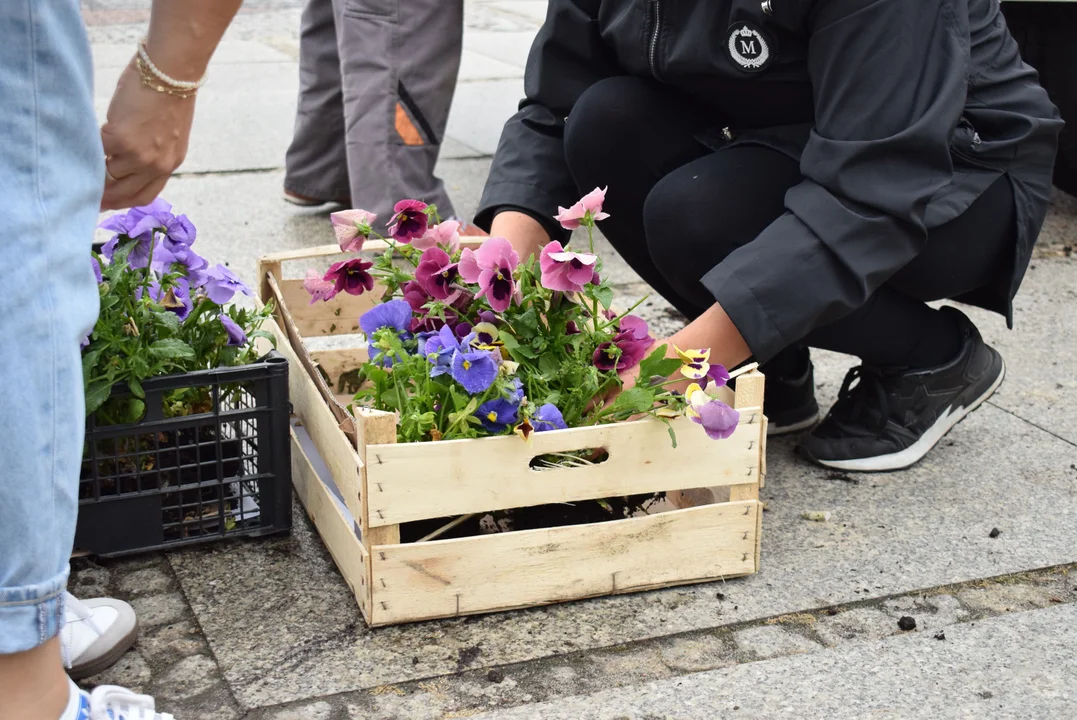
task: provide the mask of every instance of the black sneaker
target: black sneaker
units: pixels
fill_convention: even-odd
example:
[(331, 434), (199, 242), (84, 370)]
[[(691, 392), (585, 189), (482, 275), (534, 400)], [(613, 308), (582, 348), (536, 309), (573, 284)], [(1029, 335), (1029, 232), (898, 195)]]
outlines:
[(767, 431), (768, 436), (776, 436), (800, 432), (816, 425), (819, 420), (820, 412), (814, 391), (814, 372), (812, 363), (808, 361), (805, 371), (797, 377), (783, 377), (773, 372), (768, 373), (765, 366), (760, 369), (765, 376), (764, 405), (763, 409), (768, 422)]
[(825, 419), (803, 441), (800, 449), (810, 459), (821, 465), (845, 471), (889, 471), (907, 468), (922, 459), (956, 424), (990, 397), (1001, 384), (1005, 373), (1004, 363), (998, 352), (986, 345), (973, 323), (956, 309), (944, 309), (956, 313), (964, 336), (962, 351), (954, 361), (933, 369), (912, 371), (883, 369), (866, 366), (854, 367), (846, 376), (837, 401)]

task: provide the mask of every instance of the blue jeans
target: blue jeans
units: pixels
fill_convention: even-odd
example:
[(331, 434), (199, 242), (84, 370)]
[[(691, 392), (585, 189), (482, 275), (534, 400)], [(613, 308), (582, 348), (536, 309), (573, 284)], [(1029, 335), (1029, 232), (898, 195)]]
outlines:
[(99, 295), (88, 257), (103, 187), (104, 159), (92, 101), (92, 62), (78, 0), (3, 0), (0, 4), (0, 178), (0, 654), (30, 650), (57, 634), (63, 617), (62, 601), (75, 529), (84, 427), (84, 405), (79, 344), (96, 319)]

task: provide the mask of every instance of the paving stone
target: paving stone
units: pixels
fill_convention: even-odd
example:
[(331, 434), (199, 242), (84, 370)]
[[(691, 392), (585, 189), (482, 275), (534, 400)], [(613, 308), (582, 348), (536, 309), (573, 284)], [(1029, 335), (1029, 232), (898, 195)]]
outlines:
[(88, 565), (72, 570), (68, 588), (72, 594), (81, 599), (86, 598), (98, 597), (104, 595), (109, 584), (111, 577), (109, 569), (94, 565)]
[(819, 644), (800, 634), (781, 625), (764, 625), (756, 627), (748, 628), (733, 633), (737, 645), (741, 650), (749, 652), (761, 659), (804, 653), (822, 649)]
[(895, 619), (880, 610), (873, 608), (856, 608), (839, 613), (834, 616), (826, 616), (819, 618), (814, 628), (822, 641), (829, 646), (835, 646), (852, 640), (879, 639), (899, 632)]
[(182, 621), (155, 630), (141, 631), (137, 647), (147, 658), (156, 663), (172, 663), (184, 657), (206, 652), (207, 646), (201, 632), (193, 623)]
[(996, 584), (985, 588), (967, 588), (957, 593), (957, 598), (974, 612), (986, 612), (994, 614), (1048, 607), (1055, 602), (1051, 599), (1056, 596), (1053, 589), (1027, 584)]
[(694, 637), (673, 637), (659, 644), (659, 655), (667, 666), (678, 672), (698, 672), (722, 667), (733, 664), (735, 660), (722, 638), (711, 634), (704, 634)]
[(969, 617), (969, 613), (961, 604), (957, 597), (947, 594), (932, 595), (925, 599), (925, 603), (934, 610), (934, 614), (917, 618), (919, 623), (922, 619), (922, 630), (935, 630), (964, 621)]
[(333, 712), (333, 708), (329, 703), (322, 701), (309, 704), (277, 711), (267, 716), (268, 720), (329, 720)]
[(117, 585), (120, 591), (129, 597), (161, 593), (172, 589), (174, 585), (173, 577), (163, 569), (154, 567), (135, 571), (121, 577)]
[(210, 658), (204, 655), (196, 655), (182, 659), (165, 672), (156, 685), (156, 691), (162, 698), (183, 698), (200, 694), (210, 690), (220, 682), (220, 675), (215, 662)]
[(137, 648), (129, 651), (115, 664), (103, 672), (84, 680), (81, 684), (86, 687), (94, 687), (100, 685), (117, 685), (128, 688), (135, 692), (143, 693), (152, 678), (152, 672), (146, 660)]
[(362, 702), (352, 702), (347, 705), (348, 717), (352, 720), (441, 720), (450, 709), (448, 697), (428, 692), (421, 692), (403, 696), (392, 692), (384, 692), (364, 698)]
[(138, 598), (133, 598), (130, 603), (134, 609), (141, 627), (152, 627), (176, 622), (182, 618), (187, 609), (186, 601), (183, 596), (177, 593), (149, 596)]
[(635, 649), (625, 650), (613, 649), (596, 653), (591, 657), (595, 665), (612, 686), (631, 684), (671, 676), (670, 669), (666, 666), (657, 650), (649, 648)]

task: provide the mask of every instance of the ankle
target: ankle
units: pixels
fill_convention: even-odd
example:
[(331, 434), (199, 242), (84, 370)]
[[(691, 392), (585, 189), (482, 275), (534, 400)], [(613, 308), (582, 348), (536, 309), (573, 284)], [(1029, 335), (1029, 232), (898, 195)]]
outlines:
[(0, 720), (56, 720), (64, 712), (70, 698), (70, 682), (62, 666), (59, 637), (55, 637), (42, 645), (24, 652), (0, 656)]

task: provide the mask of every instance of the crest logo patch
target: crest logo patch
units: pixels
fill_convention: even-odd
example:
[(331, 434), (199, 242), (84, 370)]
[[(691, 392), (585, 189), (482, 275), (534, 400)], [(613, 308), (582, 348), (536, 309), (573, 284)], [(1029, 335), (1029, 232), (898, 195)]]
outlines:
[(747, 72), (757, 72), (767, 68), (772, 58), (772, 49), (771, 44), (761, 31), (748, 23), (740, 22), (730, 26), (727, 47), (727, 51), (730, 58), (739, 68)]

